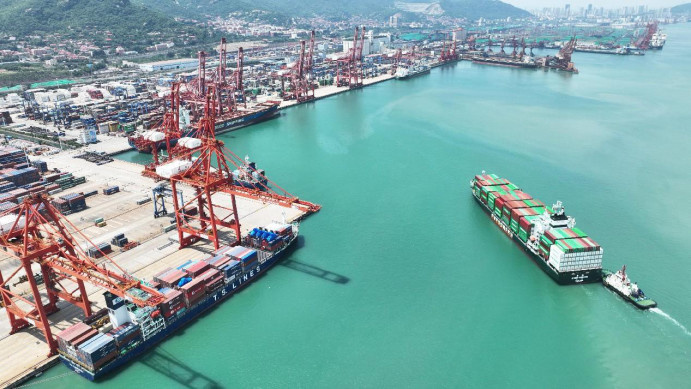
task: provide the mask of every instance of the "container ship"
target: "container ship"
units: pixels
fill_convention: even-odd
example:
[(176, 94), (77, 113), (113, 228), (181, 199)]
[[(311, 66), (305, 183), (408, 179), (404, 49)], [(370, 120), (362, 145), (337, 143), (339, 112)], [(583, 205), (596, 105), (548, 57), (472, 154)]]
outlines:
[(649, 49), (656, 50), (662, 50), (666, 42), (667, 36), (667, 35), (660, 30), (658, 30), (652, 35), (651, 40), (649, 45)]
[(511, 182), (494, 174), (483, 174), (476, 175), (470, 184), (474, 198), (487, 213), (495, 224), (510, 238), (530, 256), (537, 265), (560, 285), (578, 284), (600, 282), (602, 278), (602, 261), (603, 249), (580, 229), (575, 227), (575, 220), (564, 213), (564, 208), (560, 201), (550, 208), (543, 203), (524, 192)]
[(474, 63), (486, 65), (502, 66), (518, 68), (535, 69), (539, 66), (531, 57), (526, 57), (522, 59), (506, 56), (492, 55), (488, 55), (484, 55), (472, 57), (472, 62)]
[[(293, 245), (298, 236), (298, 224), (273, 223), (265, 228), (255, 228), (245, 238), (242, 246), (222, 247), (207, 258), (197, 261), (188, 261), (175, 268), (169, 268), (156, 275), (146, 284), (159, 290), (166, 299), (156, 307), (139, 307), (128, 300), (113, 295), (108, 292), (104, 293), (107, 308), (66, 329), (57, 335), (59, 354), (61, 360), (67, 367), (88, 380), (97, 380), (121, 367), (154, 346), (204, 312), (219, 304), (259, 277), (279, 261)], [(127, 291), (127, 295), (132, 295), (145, 301), (150, 297), (147, 292), (134, 288)]]
[[(275, 102), (260, 103), (246, 110), (239, 111), (235, 113), (221, 116), (216, 118), (215, 133), (218, 134), (235, 130), (270, 119), (278, 115), (279, 104)], [(128, 137), (128, 142), (131, 147), (143, 153), (151, 153), (151, 142), (156, 142), (157, 150), (166, 149), (165, 135), (159, 131), (147, 131), (145, 132)], [(193, 127), (182, 136), (186, 137), (192, 136), (196, 129)], [(178, 139), (170, 139), (172, 146), (176, 143)], [(150, 142), (140, 142), (141, 138)]]
[(576, 46), (574, 50), (575, 52), (592, 53), (599, 54), (622, 55), (639, 55), (637, 56), (645, 55), (644, 51), (637, 48), (628, 46), (624, 47), (611, 47), (597, 46), (586, 45), (582, 46)]
[(406, 66), (399, 66), (395, 73), (395, 77), (400, 80), (403, 80), (431, 73), (431, 67), (427, 65), (417, 64), (416, 65)]

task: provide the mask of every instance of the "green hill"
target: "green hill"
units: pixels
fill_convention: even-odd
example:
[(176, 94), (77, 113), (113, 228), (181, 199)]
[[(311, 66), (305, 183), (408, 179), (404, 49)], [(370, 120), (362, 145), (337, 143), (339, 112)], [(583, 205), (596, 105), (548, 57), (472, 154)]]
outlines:
[(465, 17), (471, 19), (476, 19), (482, 17), (490, 19), (512, 17), (521, 17), (530, 16), (528, 12), (497, 0), (446, 0), (432, 1), (410, 0), (406, 1), (394, 0), (352, 0), (345, 2), (330, 0), (132, 0), (148, 7), (175, 16), (187, 17), (216, 16), (226, 16), (235, 11), (247, 11), (255, 9), (263, 10), (288, 16), (311, 16), (316, 15), (330, 17), (346, 17), (356, 15), (384, 18), (404, 9), (426, 8), (424, 3), (431, 4), (438, 3), (446, 14), (456, 17)]
[[(136, 41), (149, 32), (158, 32), (163, 33), (187, 27), (176, 21), (170, 17), (138, 5), (134, 5), (128, 0), (0, 0), (0, 33), (22, 36), (27, 35), (38, 35), (56, 33), (71, 35), (78, 35), (91, 34), (91, 37), (97, 39), (105, 36), (105, 31), (110, 31), (112, 35), (111, 39), (116, 42), (121, 41), (126, 42), (134, 37)], [(101, 32), (100, 36), (93, 32)]]

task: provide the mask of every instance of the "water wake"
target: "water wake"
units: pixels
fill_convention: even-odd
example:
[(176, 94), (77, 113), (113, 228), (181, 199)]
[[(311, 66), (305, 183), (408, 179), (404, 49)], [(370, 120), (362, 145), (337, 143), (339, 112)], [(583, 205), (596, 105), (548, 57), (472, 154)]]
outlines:
[(651, 308), (650, 311), (656, 313), (661, 316), (667, 319), (683, 330), (685, 334), (691, 336), (691, 332), (683, 325), (680, 323), (675, 319), (665, 312), (658, 308)]

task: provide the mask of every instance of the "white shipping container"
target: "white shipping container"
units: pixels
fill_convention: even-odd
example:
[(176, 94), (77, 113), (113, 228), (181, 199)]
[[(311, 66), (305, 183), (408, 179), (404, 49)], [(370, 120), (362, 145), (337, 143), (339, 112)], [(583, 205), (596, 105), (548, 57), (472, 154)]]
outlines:
[(178, 140), (178, 145), (189, 149), (193, 149), (201, 146), (201, 140), (196, 138), (187, 137), (183, 137)]
[(12, 229), (16, 221), (18, 224), (14, 227), (14, 231), (24, 228), (25, 224), (25, 218), (26, 217), (22, 216), (17, 219), (17, 216), (11, 214), (0, 217), (0, 233), (4, 233), (12, 231)]
[(165, 135), (163, 132), (155, 131), (150, 131), (147, 137), (145, 138), (147, 139), (154, 142), (159, 142), (164, 140), (165, 139)]
[(174, 160), (167, 164), (161, 165), (156, 168), (156, 173), (160, 176), (164, 178), (169, 178), (187, 170), (192, 166), (193, 162), (191, 161), (186, 161)]
[(557, 245), (552, 245), (550, 251), (549, 261), (556, 269), (560, 271), (579, 270), (601, 268), (602, 262), (603, 250), (584, 252), (576, 252), (566, 253)]

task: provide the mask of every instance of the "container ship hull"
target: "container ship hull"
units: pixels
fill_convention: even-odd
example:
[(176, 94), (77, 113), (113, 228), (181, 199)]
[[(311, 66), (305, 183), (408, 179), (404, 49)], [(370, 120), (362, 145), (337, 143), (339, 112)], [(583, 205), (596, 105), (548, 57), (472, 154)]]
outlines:
[[(278, 116), (278, 112), (279, 104), (270, 104), (258, 110), (249, 112), (243, 115), (225, 119), (222, 117), (217, 118), (215, 129), (215, 134), (220, 134), (236, 130), (254, 124), (268, 120)], [(152, 153), (150, 141), (143, 145), (137, 145), (137, 137), (129, 137), (128, 142), (131, 147), (142, 153)], [(164, 140), (156, 143), (157, 150), (162, 150), (166, 148), (166, 141)], [(170, 139), (171, 145), (175, 145), (178, 139)], [(192, 136), (193, 130), (183, 136)]]
[(404, 75), (399, 76), (395, 77), (399, 80), (405, 80), (424, 75), (432, 73), (430, 68), (424, 70), (411, 72)]
[(504, 222), (496, 217), (490, 210), (478, 197), (473, 194), (473, 197), (498, 227), (517, 245), (546, 273), (555, 281), (560, 285), (571, 285), (580, 284), (601, 282), (602, 276), (601, 271), (597, 269), (591, 270), (586, 270), (567, 272), (559, 272), (550, 266), (548, 262), (535, 253), (515, 234), (514, 234)]
[(517, 61), (512, 59), (496, 58), (473, 57), (472, 60), (473, 63), (485, 65), (500, 66), (516, 68), (531, 69), (535, 69), (538, 67), (536, 63), (532, 62), (527, 62)]
[(220, 288), (205, 297), (193, 307), (185, 311), (183, 315), (174, 320), (169, 320), (164, 329), (140, 343), (132, 350), (118, 357), (97, 370), (92, 371), (82, 366), (77, 362), (60, 351), (60, 358), (65, 366), (74, 372), (91, 381), (96, 381), (113, 372), (152, 348), (203, 313), (224, 301), (261, 276), (277, 263), (292, 249), (297, 238), (297, 233), (283, 248), (277, 251), (265, 261), (235, 280), (226, 283)]

